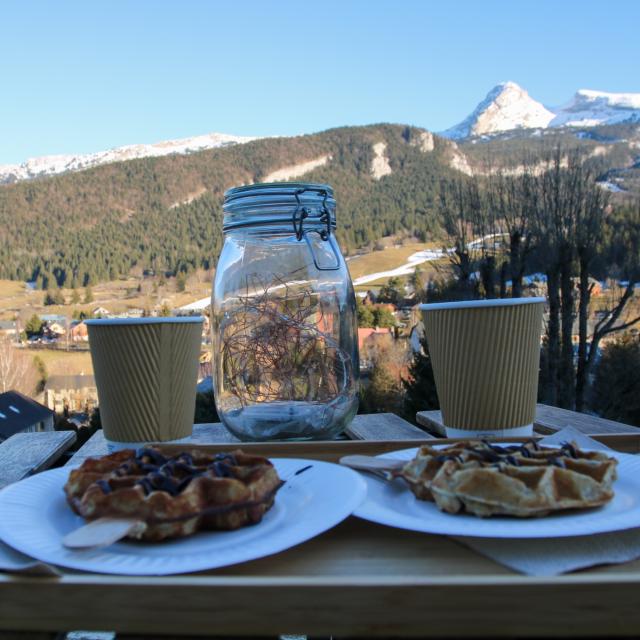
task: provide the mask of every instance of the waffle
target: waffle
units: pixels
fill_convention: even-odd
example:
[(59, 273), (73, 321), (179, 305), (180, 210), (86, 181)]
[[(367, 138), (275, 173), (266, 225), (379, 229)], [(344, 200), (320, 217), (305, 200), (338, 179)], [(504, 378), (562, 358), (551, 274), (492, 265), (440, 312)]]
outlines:
[(273, 504), (276, 492), (283, 484), (271, 462), (265, 458), (246, 454), (241, 451), (214, 455), (194, 451), (181, 453), (172, 457), (165, 457), (159, 450), (149, 447), (137, 451), (125, 450), (101, 457), (88, 459), (78, 468), (72, 471), (64, 488), (69, 504), (76, 513), (89, 520), (106, 516), (137, 519), (141, 524), (128, 536), (143, 540), (154, 541), (187, 536), (201, 530), (231, 530), (260, 522), (264, 514)]
[(539, 517), (557, 511), (601, 506), (613, 498), (612, 484), (616, 478), (616, 460), (601, 452), (584, 452), (571, 443), (558, 448), (541, 448), (533, 440), (521, 446), (498, 446), (482, 441), (464, 441), (442, 449), (423, 446), (413, 460), (406, 464), (398, 474), (406, 481), (417, 498), (432, 501), (442, 510), (449, 513), (465, 512), (483, 517), (497, 515), (524, 517)]

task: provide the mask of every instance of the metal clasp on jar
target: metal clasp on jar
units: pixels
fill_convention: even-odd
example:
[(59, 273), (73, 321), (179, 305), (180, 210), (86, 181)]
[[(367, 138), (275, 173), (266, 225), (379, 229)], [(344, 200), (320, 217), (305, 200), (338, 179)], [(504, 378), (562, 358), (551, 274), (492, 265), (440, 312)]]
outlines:
[[(340, 269), (340, 260), (339, 255), (335, 246), (331, 239), (331, 217), (327, 202), (328, 194), (326, 190), (320, 189), (301, 188), (294, 193), (297, 204), (292, 217), (293, 228), (298, 241), (305, 240), (313, 260), (316, 269), (322, 271), (331, 271)], [(316, 191), (323, 196), (323, 201), (321, 207), (321, 212), (319, 217), (315, 217), (315, 221), (325, 225), (327, 227), (321, 230), (304, 228), (304, 220), (310, 217), (311, 209), (303, 205), (300, 199), (300, 195), (307, 191)], [(327, 266), (322, 266), (317, 254), (309, 237), (309, 233), (314, 233), (318, 234), (322, 241), (327, 242), (335, 259), (335, 265)]]

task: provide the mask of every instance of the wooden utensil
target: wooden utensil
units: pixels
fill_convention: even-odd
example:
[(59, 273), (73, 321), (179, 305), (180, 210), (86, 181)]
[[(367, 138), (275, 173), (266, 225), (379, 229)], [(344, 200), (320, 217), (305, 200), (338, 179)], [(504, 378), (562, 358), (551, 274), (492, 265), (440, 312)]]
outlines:
[(129, 534), (141, 530), (146, 526), (144, 522), (136, 519), (106, 517), (102, 517), (92, 521), (67, 534), (62, 541), (65, 547), (76, 550), (88, 549), (106, 547), (125, 537)]

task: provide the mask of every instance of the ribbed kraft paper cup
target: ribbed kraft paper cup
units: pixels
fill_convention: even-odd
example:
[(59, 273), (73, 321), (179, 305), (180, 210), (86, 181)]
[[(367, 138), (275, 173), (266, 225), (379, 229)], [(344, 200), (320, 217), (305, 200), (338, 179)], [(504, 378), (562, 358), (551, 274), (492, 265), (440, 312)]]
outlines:
[(97, 320), (87, 321), (91, 354), (98, 393), (101, 420), (105, 438), (113, 443), (133, 443), (170, 441), (188, 437), (192, 432), (203, 318), (145, 318), (133, 320)]
[(444, 424), (449, 437), (481, 435), (530, 435), (535, 415), (539, 372), (540, 344), (544, 298), (521, 298), (421, 305), (424, 326)]

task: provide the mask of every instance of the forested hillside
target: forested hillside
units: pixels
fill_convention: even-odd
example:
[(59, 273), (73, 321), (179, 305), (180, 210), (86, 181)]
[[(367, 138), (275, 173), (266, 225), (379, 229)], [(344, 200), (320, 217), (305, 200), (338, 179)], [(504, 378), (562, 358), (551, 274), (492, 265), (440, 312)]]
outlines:
[[(262, 139), (245, 144), (191, 154), (134, 160), (106, 165), (83, 171), (0, 187), (0, 278), (37, 281), (40, 288), (83, 286), (129, 274), (133, 268), (175, 272), (214, 267), (222, 242), (222, 201), (225, 188), (260, 181), (276, 170), (329, 155), (329, 161), (298, 179), (333, 185), (338, 203), (338, 237), (345, 253), (370, 245), (384, 235), (403, 233), (425, 240), (439, 235), (440, 229), (436, 213), (441, 179), (454, 176), (455, 156), (461, 153), (454, 143), (434, 136), (434, 145), (424, 145), (424, 130), (398, 125), (375, 125), (366, 127), (342, 128), (300, 137)], [(517, 163), (519, 146), (507, 140), (485, 147), (464, 145), (469, 161), (480, 166), (487, 152)], [(378, 180), (372, 172), (374, 145), (385, 144), (383, 155), (391, 172)], [(612, 167), (609, 155), (618, 160), (624, 152), (618, 148), (603, 157), (603, 173)], [(595, 147), (596, 141), (572, 138), (576, 144)]]

